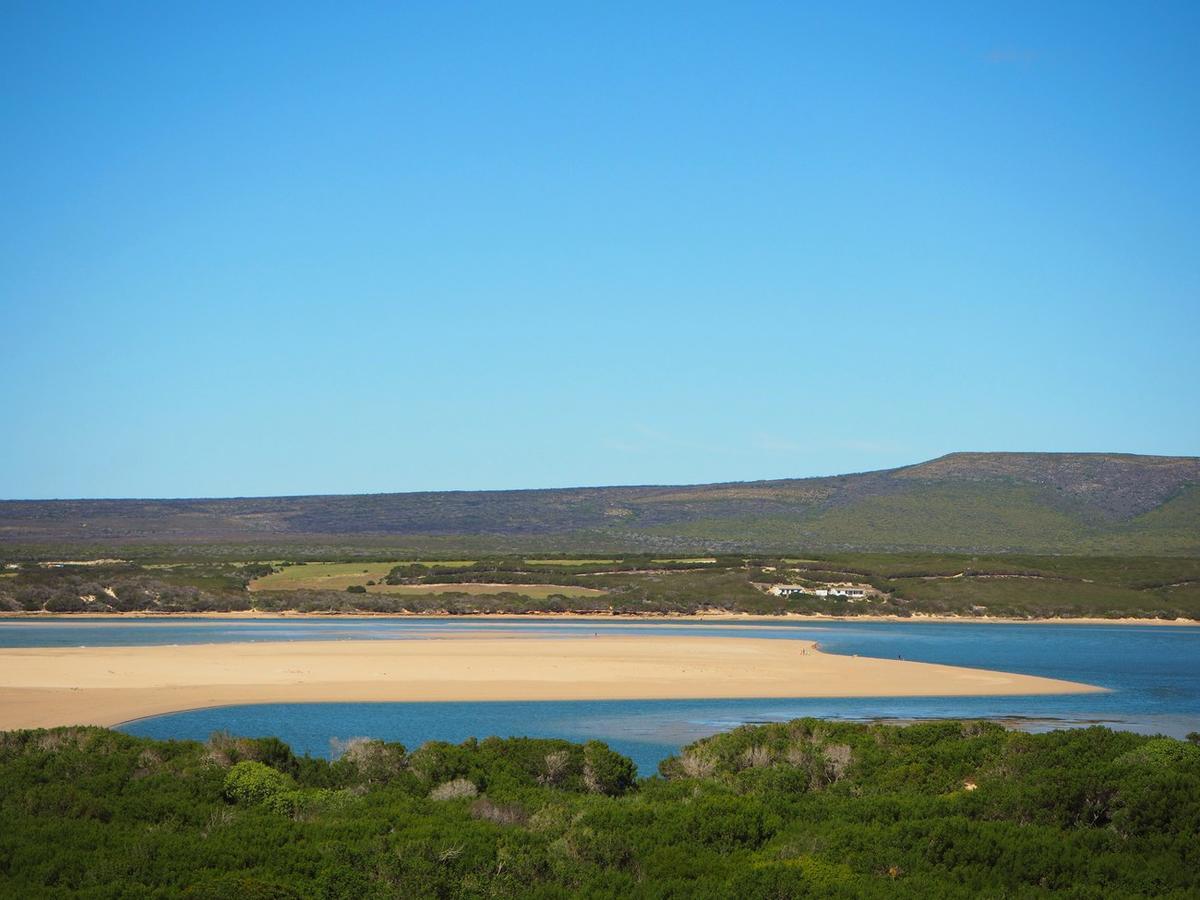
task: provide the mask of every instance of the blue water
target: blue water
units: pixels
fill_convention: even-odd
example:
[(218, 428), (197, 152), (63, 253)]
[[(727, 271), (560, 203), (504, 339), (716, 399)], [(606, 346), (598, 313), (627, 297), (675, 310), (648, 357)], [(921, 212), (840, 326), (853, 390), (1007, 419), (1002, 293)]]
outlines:
[(300, 752), (329, 756), (333, 739), (366, 736), (397, 740), (413, 748), (430, 739), (461, 741), (471, 736), (522, 735), (584, 740), (598, 737), (635, 760), (643, 773), (653, 772), (659, 760), (698, 738), (748, 722), (781, 721), (800, 716), (848, 719), (996, 718), (1032, 730), (1097, 723), (1143, 732), (1181, 736), (1200, 729), (1200, 627), (874, 622), (822, 622), (800, 625), (783, 622), (652, 622), (419, 619), (222, 620), (192, 619), (110, 621), (73, 618), (0, 622), (0, 647), (63, 646), (126, 646), (244, 641), (420, 639), (436, 632), (495, 630), (585, 638), (595, 633), (670, 633), (817, 640), (826, 652), (905, 659), (1002, 670), (1079, 681), (1109, 688), (1110, 693), (1026, 697), (938, 698), (754, 699), (742, 700), (411, 703), (270, 704), (190, 711), (127, 723), (124, 731), (153, 737), (202, 739), (217, 729), (244, 735), (277, 735)]

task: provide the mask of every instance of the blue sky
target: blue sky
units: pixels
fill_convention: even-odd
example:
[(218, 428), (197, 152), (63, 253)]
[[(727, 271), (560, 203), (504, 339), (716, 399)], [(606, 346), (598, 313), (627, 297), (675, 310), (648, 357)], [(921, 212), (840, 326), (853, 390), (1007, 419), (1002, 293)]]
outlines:
[(0, 497), (205, 496), (699, 482), (828, 474), (906, 464), (958, 449), (1200, 453), (1200, 6), (1194, 3), (778, 4), (8, 3), (0, 5), (0, 400)]

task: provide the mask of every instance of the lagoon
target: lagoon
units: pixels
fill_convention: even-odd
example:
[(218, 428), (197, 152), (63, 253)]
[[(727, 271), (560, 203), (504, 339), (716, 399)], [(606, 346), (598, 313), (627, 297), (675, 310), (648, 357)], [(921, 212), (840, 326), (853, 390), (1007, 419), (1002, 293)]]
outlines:
[(181, 618), (139, 620), (66, 618), (0, 621), (0, 647), (135, 646), (255, 641), (423, 639), (439, 633), (492, 631), (561, 637), (598, 634), (668, 634), (816, 640), (826, 652), (967, 666), (1084, 682), (1109, 688), (1109, 693), (1007, 697), (891, 698), (393, 703), (297, 703), (226, 707), (175, 713), (127, 723), (120, 729), (149, 737), (202, 739), (217, 729), (245, 735), (277, 735), (299, 751), (329, 757), (338, 741), (359, 735), (401, 741), (412, 748), (430, 739), (457, 741), (494, 734), (604, 740), (636, 761), (644, 775), (653, 772), (658, 761), (692, 740), (748, 722), (777, 721), (803, 716), (844, 719), (992, 718), (1033, 730), (1094, 724), (1181, 737), (1200, 728), (1200, 627), (1169, 626), (914, 622), (651, 621), (424, 618), (418, 619), (328, 618), (301, 620)]

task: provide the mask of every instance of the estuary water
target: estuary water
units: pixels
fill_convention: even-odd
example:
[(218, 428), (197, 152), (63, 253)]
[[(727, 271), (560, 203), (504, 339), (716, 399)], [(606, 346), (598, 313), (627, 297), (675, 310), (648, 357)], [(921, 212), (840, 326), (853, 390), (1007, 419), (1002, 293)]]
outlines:
[(331, 756), (335, 741), (364, 736), (404, 742), (410, 748), (432, 739), (454, 741), (491, 735), (600, 739), (634, 759), (644, 775), (655, 771), (658, 761), (698, 738), (749, 722), (783, 721), (802, 716), (862, 721), (943, 718), (990, 718), (1031, 730), (1099, 724), (1142, 732), (1181, 736), (1200, 729), (1200, 627), (1172, 626), (898, 622), (650, 621), (427, 618), (417, 619), (326, 618), (310, 620), (112, 619), (72, 618), (0, 621), (0, 647), (136, 646), (257, 641), (420, 639), (449, 632), (501, 631), (560, 637), (606, 634), (665, 634), (817, 640), (825, 652), (912, 660), (1008, 671), (1089, 683), (1111, 689), (1108, 693), (1024, 697), (862, 698), (625, 701), (269, 704), (188, 711), (125, 723), (121, 730), (150, 737), (202, 739), (217, 729), (248, 736), (277, 735), (300, 753)]

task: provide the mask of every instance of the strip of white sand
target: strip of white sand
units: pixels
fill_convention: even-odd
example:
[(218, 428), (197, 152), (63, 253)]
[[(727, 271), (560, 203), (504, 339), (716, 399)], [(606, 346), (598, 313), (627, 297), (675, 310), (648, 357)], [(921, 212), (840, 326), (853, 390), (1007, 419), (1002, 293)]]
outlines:
[(1200, 619), (1112, 618), (1092, 617), (1020, 618), (1013, 617), (940, 615), (917, 613), (908, 616), (874, 615), (841, 616), (816, 613), (755, 614), (720, 610), (709, 610), (692, 614), (670, 613), (615, 614), (599, 612), (554, 613), (472, 613), (468, 615), (441, 613), (320, 612), (244, 610), (227, 612), (169, 612), (149, 611), (86, 613), (56, 613), (41, 611), (0, 611), (0, 619), (9, 622), (68, 622), (77, 626), (94, 622), (101, 625), (123, 620), (148, 620), (168, 622), (178, 625), (194, 624), (189, 620), (217, 620), (235, 622), (242, 620), (302, 620), (359, 619), (415, 621), (452, 618), (464, 621), (514, 620), (518, 621), (637, 622), (676, 622), (686, 624), (701, 621), (785, 622), (800, 625), (813, 622), (888, 623), (938, 623), (981, 624), (1150, 626), (1199, 627)]
[(70, 648), (21, 648), (0, 650), (0, 730), (82, 724), (105, 725), (180, 710), (238, 704), (288, 702), (547, 700), (1016, 695), (1094, 692), (1102, 688), (1052, 679), (960, 667), (820, 653), (812, 642), (754, 638), (660, 636), (604, 636), (569, 638), (451, 635), (420, 640), (231, 643), (171, 646)]

